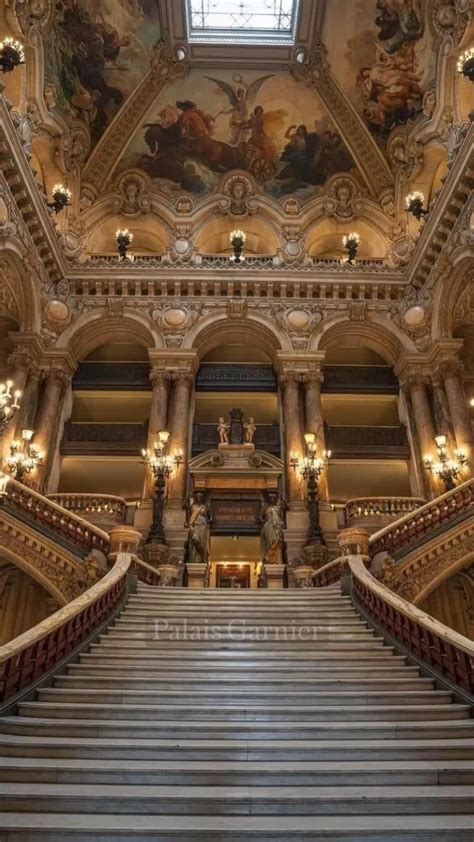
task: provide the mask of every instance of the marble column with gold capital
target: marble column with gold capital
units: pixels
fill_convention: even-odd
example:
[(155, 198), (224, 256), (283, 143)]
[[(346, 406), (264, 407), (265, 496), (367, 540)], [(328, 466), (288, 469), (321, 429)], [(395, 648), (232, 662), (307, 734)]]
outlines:
[(48, 482), (52, 466), (60, 445), (60, 437), (62, 426), (62, 419), (64, 400), (67, 391), (71, 384), (71, 373), (63, 369), (53, 369), (45, 372), (45, 381), (44, 390), (39, 405), (35, 425), (34, 443), (38, 445), (43, 452), (43, 460), (34, 479), (35, 483), (44, 494), (48, 492)]
[(438, 370), (443, 379), (448, 404), (457, 447), (465, 453), (469, 460), (469, 464), (464, 475), (465, 479), (473, 475), (473, 431), (467, 397), (464, 388), (462, 377), (463, 366), (461, 362), (453, 359), (442, 362)]
[[(316, 435), (316, 440), (319, 456), (326, 450), (324, 421), (322, 408), (321, 389), (324, 379), (323, 373), (319, 370), (309, 372), (303, 375), (303, 381), (305, 397), (305, 413), (306, 423), (304, 432), (313, 433)], [(327, 470), (324, 470), (320, 478), (318, 485), (319, 495), (321, 499), (328, 500), (328, 491)]]
[(406, 384), (409, 391), (416, 429), (417, 438), (423, 463), (425, 482), (431, 496), (438, 496), (443, 490), (440, 484), (424, 465), (424, 459), (427, 455), (436, 456), (436, 447), (434, 439), (436, 434), (434, 420), (428, 396), (429, 377), (422, 372), (415, 372), (408, 375), (406, 379)]
[(177, 508), (182, 506), (186, 493), (186, 482), (189, 451), (189, 443), (191, 424), (191, 400), (194, 384), (194, 374), (188, 371), (178, 371), (171, 374), (171, 396), (170, 421), (169, 425), (170, 431), (170, 441), (168, 453), (172, 456), (178, 452), (182, 454), (183, 460), (180, 466), (174, 469), (168, 484), (168, 500), (171, 507)]
[(298, 508), (304, 505), (304, 482), (298, 469), (293, 469), (290, 464), (290, 458), (295, 455), (300, 461), (304, 455), (304, 439), (303, 418), (301, 394), (301, 374), (294, 372), (283, 372), (279, 378), (281, 393), (285, 451), (285, 459), (288, 501), (290, 508)]

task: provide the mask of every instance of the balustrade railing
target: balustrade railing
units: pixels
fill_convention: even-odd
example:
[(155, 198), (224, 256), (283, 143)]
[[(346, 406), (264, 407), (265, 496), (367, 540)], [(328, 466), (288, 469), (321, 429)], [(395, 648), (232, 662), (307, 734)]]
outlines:
[(362, 558), (349, 555), (348, 560), (353, 580), (353, 592), (356, 602), (365, 614), (389, 633), (391, 637), (398, 641), (420, 661), (428, 665), (452, 684), (467, 692), (470, 696), (474, 696), (474, 643), (407, 602), (375, 579), (366, 569)]
[(325, 565), (313, 574), (313, 587), (325, 587), (340, 580), (347, 565), (347, 556), (342, 556)]
[(161, 586), (161, 576), (159, 571), (146, 563), (141, 559), (135, 559), (134, 564), (134, 569), (139, 580), (144, 583), (151, 586)]
[(113, 568), (98, 582), (74, 600), (34, 627), (0, 648), (0, 704), (7, 702), (34, 685), (49, 673), (76, 650), (118, 607), (125, 593), (127, 573), (133, 557), (128, 554), (119, 554)]
[(413, 513), (409, 513), (395, 523), (384, 528), (373, 535), (370, 540), (370, 546), (372, 558), (381, 552), (386, 552), (393, 557), (398, 557), (412, 548), (414, 543), (424, 539), (458, 520), (474, 515), (474, 479), (471, 479), (433, 501), (427, 503), (419, 508)]
[(357, 498), (347, 501), (344, 507), (344, 516), (347, 526), (353, 525), (356, 520), (363, 525), (364, 519), (385, 518), (399, 518), (405, 515), (413, 512), (425, 504), (426, 502), (423, 498), (407, 497), (367, 497), (363, 498)]
[(127, 503), (125, 499), (121, 497), (110, 495), (88, 494), (73, 493), (69, 494), (63, 493), (48, 495), (48, 499), (65, 509), (69, 511), (95, 517), (94, 519), (106, 520), (113, 523), (125, 523), (127, 508)]
[(66, 510), (52, 500), (46, 498), (20, 483), (10, 478), (0, 498), (0, 507), (26, 521), (45, 533), (53, 536), (61, 543), (67, 542), (79, 556), (85, 557), (93, 550), (98, 550), (107, 555), (109, 548), (109, 536), (103, 531), (87, 522), (72, 512)]

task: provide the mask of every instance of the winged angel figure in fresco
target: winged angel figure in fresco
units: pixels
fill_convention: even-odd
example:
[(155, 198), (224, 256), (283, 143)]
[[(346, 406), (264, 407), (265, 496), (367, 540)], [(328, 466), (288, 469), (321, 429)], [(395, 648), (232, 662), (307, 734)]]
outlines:
[[(217, 79), (205, 77), (217, 85), (226, 96), (230, 107), (226, 106), (215, 114), (211, 114), (191, 100), (180, 100), (173, 105), (169, 104), (160, 111), (158, 122), (146, 124), (144, 138), (153, 157), (143, 156), (139, 163), (153, 177), (165, 177), (180, 182), (185, 189), (199, 189), (198, 182), (199, 176), (189, 176), (191, 169), (190, 162), (194, 161), (217, 173), (224, 173), (236, 168), (246, 169), (259, 180), (269, 179), (274, 173), (278, 163), (278, 152), (276, 140), (284, 125), (287, 114), (284, 110), (265, 111), (261, 104), (251, 108), (262, 85), (270, 76), (262, 77), (247, 86), (237, 75), (238, 87)], [(225, 114), (230, 114), (230, 140), (219, 140), (214, 137), (217, 119)]]

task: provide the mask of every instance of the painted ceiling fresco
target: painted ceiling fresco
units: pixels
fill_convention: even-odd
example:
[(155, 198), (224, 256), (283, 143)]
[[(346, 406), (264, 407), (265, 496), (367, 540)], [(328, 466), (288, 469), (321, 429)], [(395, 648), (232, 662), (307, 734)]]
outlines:
[(193, 70), (187, 78), (167, 87), (138, 129), (120, 164), (120, 173), (129, 168), (142, 169), (153, 179), (156, 188), (166, 193), (185, 190), (195, 194), (205, 194), (211, 192), (224, 173), (236, 168), (249, 172), (275, 199), (294, 192), (303, 200), (312, 198), (331, 175), (337, 172), (358, 172), (345, 144), (315, 92), (303, 86), (284, 73), (242, 73), (220, 70), (211, 75)]
[(323, 34), (323, 40), (327, 48), (332, 71), (341, 86), (350, 97), (379, 143), (383, 145), (392, 129), (416, 118), (422, 111), (425, 92), (429, 82), (433, 81), (435, 72), (432, 42), (427, 19), (429, 0), (337, 0), (338, 24), (335, 28), (332, 16), (328, 16)]
[(53, 24), (48, 36), (48, 48), (45, 52), (45, 90), (54, 92), (55, 105), (67, 117), (77, 117), (89, 125), (93, 145), (99, 139), (125, 100), (130, 95), (149, 69), (154, 49), (160, 38), (160, 27), (156, 0), (57, 0)]

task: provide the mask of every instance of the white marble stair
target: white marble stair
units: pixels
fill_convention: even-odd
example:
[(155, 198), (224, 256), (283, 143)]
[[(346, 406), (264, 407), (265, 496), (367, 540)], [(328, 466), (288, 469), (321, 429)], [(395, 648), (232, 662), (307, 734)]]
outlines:
[[(21, 703), (17, 715), (0, 718), (0, 839), (4, 842), (85, 842), (201, 840), (333, 840), (395, 842), (399, 840), (472, 840), (474, 804), (474, 725), (468, 705), (453, 702), (451, 694), (418, 673), (359, 618), (349, 599), (334, 586), (321, 591), (255, 592), (155, 589), (140, 585), (118, 620), (49, 687), (39, 690), (35, 699)], [(234, 619), (245, 625), (246, 636), (240, 640), (227, 625)], [(193, 630), (193, 639), (175, 639), (174, 626)], [(302, 639), (302, 631), (309, 626), (311, 639)], [(205, 637), (210, 626), (218, 639)]]

